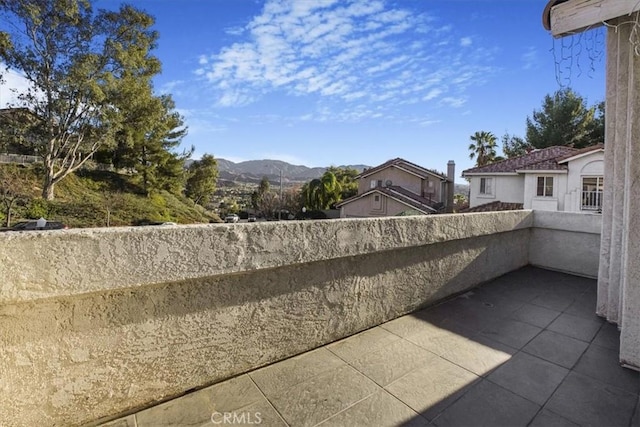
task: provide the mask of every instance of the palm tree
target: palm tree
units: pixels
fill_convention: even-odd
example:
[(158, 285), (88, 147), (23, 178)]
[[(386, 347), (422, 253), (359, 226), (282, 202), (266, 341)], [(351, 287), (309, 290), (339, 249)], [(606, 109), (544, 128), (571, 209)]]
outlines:
[(311, 210), (318, 210), (322, 209), (322, 201), (321, 188), (322, 184), (320, 179), (313, 179), (313, 180), (305, 184), (302, 189), (304, 205)]
[(330, 208), (334, 204), (341, 200), (341, 187), (338, 181), (336, 176), (332, 172), (326, 171), (321, 178), (321, 189), (323, 205), (324, 209)]
[(306, 207), (312, 210), (321, 210), (330, 208), (332, 205), (341, 200), (341, 186), (334, 173), (329, 172), (325, 172), (321, 178), (312, 180), (303, 186), (302, 191), (302, 195), (305, 206)]
[(468, 158), (472, 159), (476, 158), (476, 166), (483, 166), (496, 161), (496, 156), (497, 138), (492, 132), (480, 131), (473, 134), (470, 138), (472, 142), (468, 148), (471, 152)]

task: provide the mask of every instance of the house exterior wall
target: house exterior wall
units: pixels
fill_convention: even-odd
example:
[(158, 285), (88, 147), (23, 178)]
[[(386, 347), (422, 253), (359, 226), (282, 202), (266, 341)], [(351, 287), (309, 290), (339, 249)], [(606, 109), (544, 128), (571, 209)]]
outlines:
[[(541, 172), (532, 171), (516, 175), (494, 175), (474, 176), (470, 177), (471, 192), (470, 207), (476, 206), (498, 200), (504, 202), (523, 203), (525, 209), (590, 213), (594, 211), (581, 210), (582, 200), (582, 177), (604, 177), (604, 153), (600, 151), (595, 151), (568, 162), (568, 171), (564, 173), (539, 171)], [(554, 190), (553, 197), (537, 196), (537, 177), (554, 177)], [(480, 177), (493, 178), (493, 195), (480, 195)]]
[[(359, 184), (359, 195), (371, 189), (371, 180), (382, 181), (383, 187), (388, 179), (392, 181), (392, 185), (401, 187), (418, 195), (422, 195), (422, 183), (423, 179), (413, 174), (404, 171), (394, 166), (390, 166), (360, 179)], [(434, 176), (427, 180), (434, 183), (432, 188), (433, 194), (430, 198), (436, 201), (441, 201), (441, 179)]]
[[(533, 172), (524, 174), (524, 209), (542, 210), (549, 211), (564, 211), (564, 202), (567, 185), (567, 174), (557, 173), (550, 173), (541, 171), (539, 172)], [(538, 177), (553, 177), (553, 197), (541, 196), (537, 196), (537, 181)]]
[(568, 163), (569, 171), (567, 182), (567, 188), (565, 198), (565, 211), (579, 212), (583, 212), (581, 208), (582, 202), (582, 181), (583, 177), (604, 177), (604, 153), (599, 151), (571, 161)]
[[(410, 207), (384, 195), (385, 194), (375, 193), (358, 199), (346, 204), (341, 207), (341, 218), (357, 218), (383, 216), (394, 216), (401, 212), (411, 209)], [(375, 195), (380, 196), (381, 209), (375, 209)]]
[(574, 212), (552, 212), (540, 210), (534, 212), (534, 221), (531, 233), (529, 263), (533, 265), (545, 268), (597, 279), (598, 273), (598, 263), (593, 261), (599, 258), (601, 236), (602, 216), (598, 214), (586, 214)]
[[(523, 203), (524, 199), (524, 178), (520, 175), (487, 175), (485, 176), (472, 176), (470, 180), (471, 197), (470, 200), (470, 208), (498, 200), (507, 203)], [(493, 182), (493, 195), (480, 195), (480, 182), (482, 177), (487, 178), (492, 178)]]

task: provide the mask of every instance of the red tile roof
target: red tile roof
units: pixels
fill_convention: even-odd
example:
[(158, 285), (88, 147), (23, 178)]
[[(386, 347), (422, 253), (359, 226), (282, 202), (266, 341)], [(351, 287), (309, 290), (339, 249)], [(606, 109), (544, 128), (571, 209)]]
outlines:
[(566, 146), (554, 146), (533, 151), (524, 155), (500, 161), (484, 166), (468, 169), (462, 172), (463, 176), (467, 174), (486, 173), (514, 173), (519, 170), (566, 170), (568, 166), (557, 163), (561, 159), (571, 157), (577, 153), (581, 153), (581, 150)]

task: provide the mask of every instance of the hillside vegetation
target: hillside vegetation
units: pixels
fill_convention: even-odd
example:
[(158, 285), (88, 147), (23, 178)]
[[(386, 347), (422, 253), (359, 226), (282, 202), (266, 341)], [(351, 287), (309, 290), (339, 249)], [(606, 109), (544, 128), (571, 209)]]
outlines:
[[(146, 197), (142, 188), (133, 182), (132, 177), (113, 172), (83, 169), (70, 175), (56, 186), (56, 200), (48, 201), (40, 197), (42, 193), (42, 167), (38, 166), (25, 167), (1, 164), (0, 171), (1, 176), (14, 175), (12, 192), (20, 195), (12, 210), (12, 223), (25, 219), (35, 219), (43, 217), (49, 220), (61, 221), (70, 227), (94, 227), (136, 225), (147, 221), (160, 222), (169, 221), (181, 224), (196, 223), (204, 223), (221, 220), (217, 215), (203, 208), (184, 196), (177, 196), (166, 191), (157, 191)], [(0, 223), (4, 226), (6, 220), (5, 209), (3, 205), (0, 214)], [(16, 173), (19, 179), (15, 179)]]

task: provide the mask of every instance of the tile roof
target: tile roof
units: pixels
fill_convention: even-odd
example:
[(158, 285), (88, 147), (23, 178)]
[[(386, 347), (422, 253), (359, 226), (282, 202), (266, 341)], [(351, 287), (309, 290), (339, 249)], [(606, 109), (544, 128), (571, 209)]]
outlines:
[(428, 175), (435, 175), (442, 179), (446, 180), (447, 178), (445, 174), (436, 170), (428, 169), (416, 164), (401, 158), (395, 158), (375, 167), (370, 168), (363, 171), (358, 177), (363, 177), (379, 171), (391, 166), (397, 165), (398, 166), (403, 166), (409, 169), (413, 172), (421, 176), (425, 177)]
[(390, 186), (386, 187), (378, 187), (369, 190), (361, 194), (356, 195), (345, 200), (337, 204), (336, 207), (340, 207), (356, 200), (360, 198), (365, 197), (375, 192), (381, 193), (387, 196), (392, 197), (413, 208), (426, 213), (434, 213), (439, 211), (443, 205), (443, 204), (420, 196), (399, 186)]
[(484, 204), (478, 205), (472, 208), (468, 208), (460, 209), (458, 213), (486, 212), (494, 211), (515, 210), (523, 210), (523, 203), (510, 203), (498, 201), (494, 201)]
[(566, 146), (553, 146), (547, 148), (536, 150), (521, 156), (507, 159), (483, 166), (465, 170), (462, 174), (491, 173), (504, 173), (515, 172), (519, 170), (566, 170), (568, 166), (558, 164), (559, 159), (571, 157), (582, 150)]
[(593, 151), (604, 150), (604, 144), (601, 143), (599, 144), (583, 148), (576, 151), (572, 153), (562, 157), (558, 159), (556, 159), (557, 162), (561, 162), (565, 161), (570, 158)]

